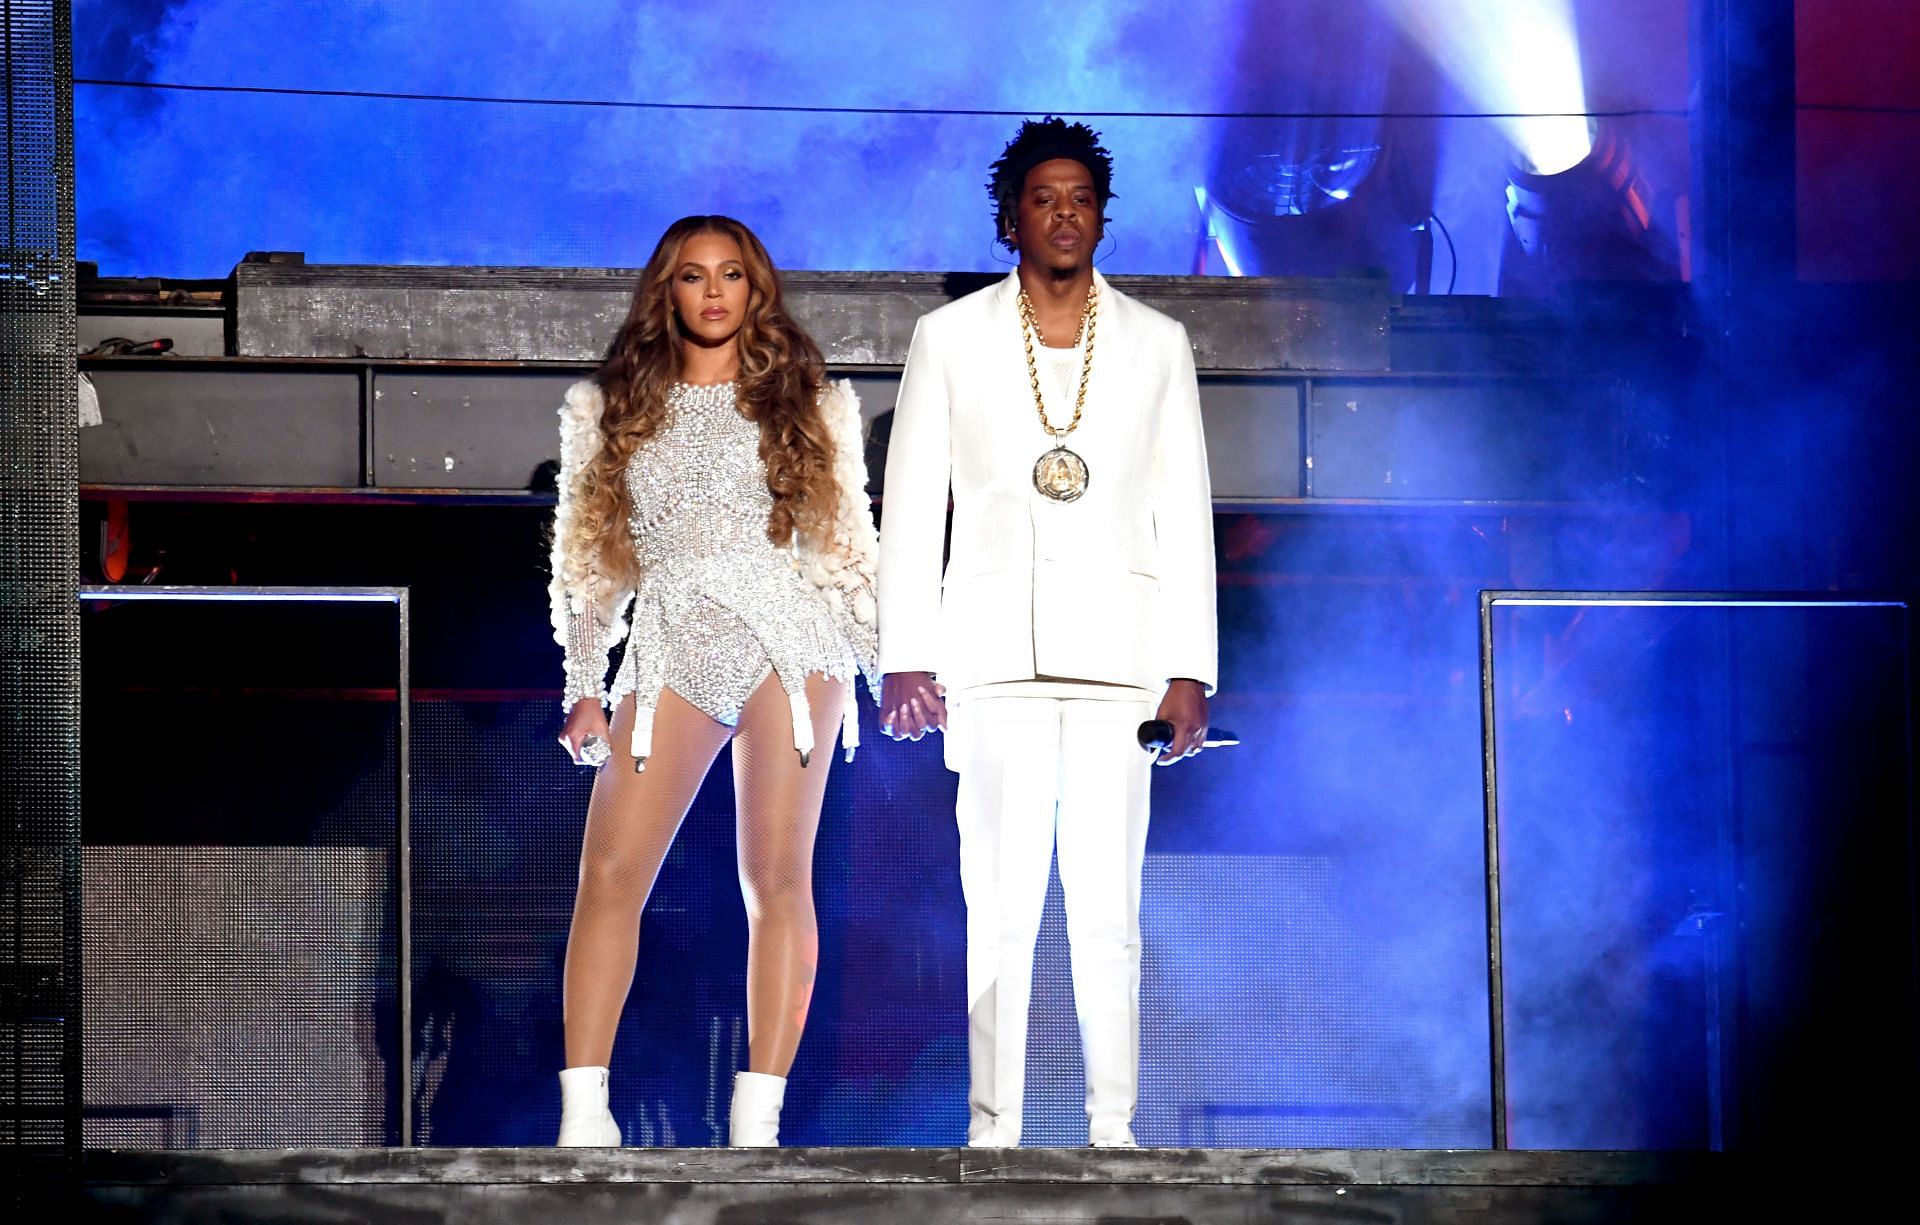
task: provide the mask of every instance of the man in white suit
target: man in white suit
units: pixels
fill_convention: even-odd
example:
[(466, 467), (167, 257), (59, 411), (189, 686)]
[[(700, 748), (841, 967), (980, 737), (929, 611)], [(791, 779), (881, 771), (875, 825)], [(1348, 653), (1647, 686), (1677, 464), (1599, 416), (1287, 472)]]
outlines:
[[(1051, 863), (1058, 850), (1085, 1067), (1090, 1144), (1130, 1148), (1139, 1070), (1140, 897), (1152, 757), (1138, 746), (1136, 728), (1151, 717), (1171, 722), (1175, 737), (1158, 759), (1163, 766), (1198, 751), (1205, 735), (1217, 656), (1211, 502), (1192, 351), (1182, 325), (1116, 291), (1092, 268), (1110, 196), (1111, 161), (1092, 129), (1053, 118), (1024, 124), (991, 171), (999, 239), (1020, 256), (1015, 274), (921, 318), (914, 335), (894, 415), (882, 505), (879, 587), (882, 726), (897, 739), (946, 731), (946, 764), (959, 773), (958, 812), (968, 945), (970, 1146), (1009, 1147), (1020, 1143), (1027, 1020), (1033, 959)], [(951, 558), (940, 566), (951, 494)]]

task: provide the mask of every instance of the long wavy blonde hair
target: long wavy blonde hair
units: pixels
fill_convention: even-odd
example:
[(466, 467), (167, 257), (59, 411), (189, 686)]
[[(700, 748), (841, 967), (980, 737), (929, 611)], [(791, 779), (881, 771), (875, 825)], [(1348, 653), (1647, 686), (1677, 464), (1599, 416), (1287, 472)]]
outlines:
[(773, 503), (767, 529), (768, 540), (784, 547), (802, 536), (821, 548), (828, 545), (839, 493), (834, 475), (835, 447), (818, 403), (826, 374), (820, 349), (784, 310), (778, 273), (760, 240), (743, 223), (722, 215), (694, 215), (678, 220), (666, 229), (645, 267), (625, 319), (593, 379), (605, 400), (600, 426), (605, 444), (579, 475), (574, 494), (580, 509), (580, 531), (594, 542), (596, 570), (622, 588), (637, 582), (632, 546), (626, 537), (630, 498), (624, 471), (634, 451), (657, 431), (665, 415), (667, 392), (680, 375), (685, 339), (670, 293), (684, 244), (695, 235), (708, 232), (732, 239), (741, 251), (750, 290), (746, 316), (736, 338), (739, 359), (738, 394), (743, 412), (760, 427), (759, 449)]

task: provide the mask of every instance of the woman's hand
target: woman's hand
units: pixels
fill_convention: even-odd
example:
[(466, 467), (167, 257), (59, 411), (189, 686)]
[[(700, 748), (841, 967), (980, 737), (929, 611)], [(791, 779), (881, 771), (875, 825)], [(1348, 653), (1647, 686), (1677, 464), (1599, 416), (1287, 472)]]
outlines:
[(897, 741), (903, 739), (917, 740), (934, 730), (945, 731), (948, 716), (944, 701), (945, 687), (937, 682), (930, 673), (922, 671), (885, 674), (880, 707), (880, 725), (883, 732)]
[(588, 762), (583, 756), (583, 746), (588, 737), (597, 736), (611, 749), (612, 735), (601, 704), (596, 698), (583, 698), (574, 704), (565, 721), (558, 739), (575, 765), (598, 765), (604, 762)]

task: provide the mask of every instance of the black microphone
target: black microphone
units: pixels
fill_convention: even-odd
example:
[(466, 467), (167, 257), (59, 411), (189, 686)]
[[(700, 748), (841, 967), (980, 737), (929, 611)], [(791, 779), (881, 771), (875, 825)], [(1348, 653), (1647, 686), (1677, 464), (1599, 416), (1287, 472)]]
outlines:
[[(1169, 721), (1156, 719), (1143, 722), (1137, 730), (1137, 739), (1142, 749), (1157, 753), (1165, 751), (1173, 742), (1176, 732), (1173, 724)], [(1222, 728), (1209, 727), (1202, 745), (1203, 750), (1238, 745), (1241, 741), (1236, 733)]]

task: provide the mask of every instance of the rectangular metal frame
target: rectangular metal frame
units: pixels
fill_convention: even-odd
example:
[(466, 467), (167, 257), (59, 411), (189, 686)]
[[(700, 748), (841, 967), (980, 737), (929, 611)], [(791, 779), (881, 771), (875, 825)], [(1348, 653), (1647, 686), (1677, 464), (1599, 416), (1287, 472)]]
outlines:
[(134, 586), (88, 584), (78, 587), (79, 600), (112, 602), (389, 603), (395, 606), (397, 623), (396, 852), (397, 961), (399, 1145), (413, 1146), (412, 1091), (411, 907), (410, 802), (410, 591), (405, 587), (313, 586)]
[(1501, 923), (1500, 835), (1498, 807), (1493, 611), (1496, 605), (1535, 607), (1899, 608), (1904, 616), (1908, 649), (1901, 665), (1906, 673), (1909, 829), (1912, 821), (1914, 731), (1911, 700), (1912, 620), (1908, 600), (1817, 593), (1513, 590), (1483, 589), (1479, 595), (1479, 677), (1481, 697), (1485, 878), (1488, 954), (1489, 1037), (1492, 1149), (1508, 1149), (1504, 982)]

